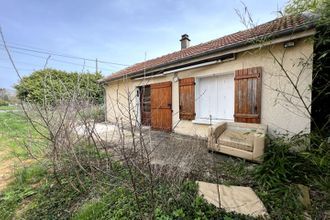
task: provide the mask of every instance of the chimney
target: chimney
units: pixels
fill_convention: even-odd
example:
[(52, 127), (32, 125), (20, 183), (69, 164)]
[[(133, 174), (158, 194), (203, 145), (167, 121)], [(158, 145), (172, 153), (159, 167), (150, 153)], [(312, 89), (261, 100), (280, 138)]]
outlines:
[(187, 34), (183, 34), (181, 37), (181, 50), (184, 49), (188, 48), (190, 46), (190, 42), (189, 35)]

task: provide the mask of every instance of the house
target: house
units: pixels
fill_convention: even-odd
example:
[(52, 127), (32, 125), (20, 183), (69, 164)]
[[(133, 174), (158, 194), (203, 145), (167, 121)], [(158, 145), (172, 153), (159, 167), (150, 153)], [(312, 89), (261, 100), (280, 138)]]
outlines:
[[(311, 102), (311, 92), (308, 87), (312, 84), (313, 43), (312, 36), (316, 33), (312, 14), (305, 13), (295, 16), (284, 16), (258, 26), (190, 47), (189, 35), (183, 34), (181, 40), (181, 50), (153, 59), (138, 63), (106, 77), (101, 81), (104, 85), (106, 93), (106, 115), (108, 122), (127, 122), (129, 117), (133, 122), (148, 126), (154, 129), (169, 131), (187, 135), (196, 135), (206, 138), (208, 127), (212, 124), (222, 121), (231, 121), (251, 123), (261, 123), (267, 125), (270, 134), (285, 133), (294, 134), (300, 132), (310, 132), (310, 122), (308, 111), (301, 103), (300, 98), (309, 106)], [(296, 90), (292, 86), (293, 81), (300, 92), (300, 97), (297, 97)]]

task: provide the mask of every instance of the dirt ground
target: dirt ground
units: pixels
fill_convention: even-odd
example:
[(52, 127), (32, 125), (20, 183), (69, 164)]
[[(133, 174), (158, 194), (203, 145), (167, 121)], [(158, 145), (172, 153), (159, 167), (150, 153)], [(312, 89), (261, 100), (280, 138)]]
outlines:
[[(11, 180), (12, 172), (13, 169), (12, 168), (13, 165), (11, 160), (9, 159), (5, 159), (7, 160), (0, 160), (0, 191), (4, 189)], [(0, 149), (0, 159), (6, 157), (6, 155), (9, 153), (5, 151), (1, 151)]]
[[(0, 191), (1, 191), (10, 183), (12, 179), (13, 173), (15, 167), (15, 163), (18, 162), (13, 160), (15, 159), (3, 159), (5, 160), (0, 160)], [(6, 156), (8, 152), (4, 151), (0, 151), (0, 158), (6, 157)]]
[(0, 149), (0, 191), (1, 191), (6, 188), (6, 187), (13, 179), (14, 172), (17, 167), (21, 167), (29, 164), (34, 160), (30, 160), (32, 159), (22, 161), (18, 158), (9, 156), (10, 154), (11, 153), (7, 150)]

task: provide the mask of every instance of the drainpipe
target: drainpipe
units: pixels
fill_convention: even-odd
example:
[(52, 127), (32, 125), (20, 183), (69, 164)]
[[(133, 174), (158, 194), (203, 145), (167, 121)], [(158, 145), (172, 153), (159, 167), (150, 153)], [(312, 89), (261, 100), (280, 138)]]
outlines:
[(105, 85), (103, 85), (104, 99), (104, 115), (105, 113), (104, 118), (104, 122), (107, 122), (107, 99), (106, 94), (107, 96), (106, 89)]

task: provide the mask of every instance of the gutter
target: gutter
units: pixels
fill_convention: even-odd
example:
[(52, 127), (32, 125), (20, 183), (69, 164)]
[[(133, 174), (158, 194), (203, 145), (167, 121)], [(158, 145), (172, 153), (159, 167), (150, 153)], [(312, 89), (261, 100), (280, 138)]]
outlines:
[[(217, 59), (213, 61), (204, 62), (199, 64), (191, 65), (184, 67), (180, 68), (176, 68), (172, 70), (164, 71), (163, 73), (152, 75), (147, 76), (139, 77), (138, 78), (132, 77), (134, 80), (138, 80), (151, 78), (158, 77), (166, 76), (168, 74), (178, 72), (180, 71), (192, 69), (205, 66), (211, 65), (223, 62), (225, 62), (220, 59)], [(229, 59), (231, 60), (235, 59), (234, 57), (233, 59)], [(225, 61), (227, 61), (226, 59)]]
[(166, 71), (163, 73), (164, 75), (177, 72), (191, 69), (201, 67), (210, 65), (219, 63), (223, 60), (220, 59), (218, 59), (214, 61), (204, 62), (200, 64), (192, 65), (185, 67), (179, 68), (173, 69), (175, 70), (170, 70)]
[(117, 80), (118, 79), (125, 77), (138, 77), (143, 75), (148, 71), (149, 75), (166, 70), (166, 67), (184, 62), (185, 61), (202, 57), (214, 54), (220, 52), (232, 49), (236, 49), (240, 47), (247, 46), (253, 44), (253, 40), (254, 41), (265, 38), (268, 40), (285, 36), (292, 34), (297, 33), (311, 29), (315, 27), (315, 23), (314, 22), (310, 22), (308, 23), (300, 26), (294, 29), (288, 29), (277, 32), (273, 34), (270, 34), (262, 36), (258, 36), (250, 39), (225, 46), (209, 51), (207, 51), (203, 53), (191, 56), (181, 59), (164, 64), (159, 65), (152, 68), (148, 70), (142, 70), (140, 71), (128, 74), (119, 76), (108, 80), (104, 79), (100, 81), (100, 83), (104, 83)]

